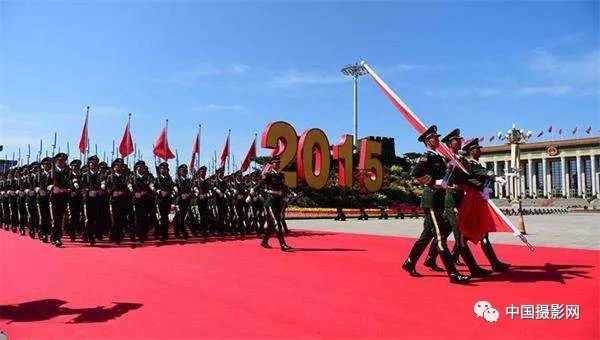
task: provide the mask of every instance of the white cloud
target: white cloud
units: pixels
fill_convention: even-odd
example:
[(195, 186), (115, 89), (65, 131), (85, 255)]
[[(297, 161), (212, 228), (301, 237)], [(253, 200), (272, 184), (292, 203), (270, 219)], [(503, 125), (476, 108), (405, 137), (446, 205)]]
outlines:
[(597, 83), (600, 79), (600, 50), (598, 50), (579, 56), (581, 57), (568, 59), (559, 57), (545, 49), (537, 49), (533, 54), (530, 61), (530, 67), (544, 76), (582, 84)]
[(226, 66), (220, 66), (209, 64), (202, 64), (196, 66), (190, 70), (180, 73), (174, 75), (166, 81), (169, 82), (184, 85), (193, 83), (204, 77), (224, 75), (237, 75), (245, 73), (249, 67), (243, 64), (234, 64)]
[(563, 95), (569, 93), (571, 90), (570, 86), (566, 85), (551, 85), (547, 86), (534, 86), (524, 87), (519, 89), (519, 93), (525, 95), (534, 95), (538, 94), (553, 95), (557, 96), (558, 95)]
[(192, 108), (193, 111), (200, 112), (205, 112), (224, 111), (240, 111), (244, 109), (244, 107), (240, 105), (225, 105), (213, 104), (209, 104), (205, 106), (200, 106)]
[(485, 87), (451, 87), (435, 90), (429, 90), (424, 93), (429, 96), (447, 99), (467, 97), (475, 97), (482, 98), (494, 96), (501, 94), (501, 90), (497, 88)]
[(324, 74), (305, 72), (300, 72), (296, 70), (291, 70), (280, 76), (273, 77), (270, 82), (270, 85), (276, 87), (289, 87), (297, 85), (321, 85), (342, 83), (348, 80), (347, 78), (340, 74)]

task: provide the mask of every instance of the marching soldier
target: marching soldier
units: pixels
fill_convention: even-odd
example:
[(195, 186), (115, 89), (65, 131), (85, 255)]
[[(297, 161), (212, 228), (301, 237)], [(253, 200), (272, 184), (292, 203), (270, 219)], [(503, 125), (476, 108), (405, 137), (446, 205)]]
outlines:
[(148, 169), (144, 161), (140, 160), (134, 164), (134, 172), (132, 175), (129, 185), (133, 195), (134, 215), (135, 223), (135, 234), (130, 235), (132, 240), (135, 241), (136, 235), (141, 243), (147, 240), (148, 227), (152, 221), (156, 219), (151, 216), (156, 210), (156, 205), (153, 199), (152, 193), (155, 181), (153, 176), (148, 171)]
[(100, 215), (103, 213), (102, 202), (106, 185), (101, 175), (99, 164), (99, 158), (94, 155), (88, 158), (87, 163), (88, 171), (82, 176), (83, 188), (83, 202), (85, 221), (85, 238), (92, 246), (96, 244), (96, 240), (101, 233), (101, 223), (103, 223), (103, 219)]
[(67, 213), (69, 198), (69, 194), (70, 180), (69, 171), (66, 164), (67, 156), (65, 153), (59, 153), (54, 156), (55, 165), (52, 171), (52, 183), (48, 188), (50, 192), (50, 207), (52, 222), (51, 240), (56, 247), (61, 247), (62, 243), (61, 239), (64, 226), (65, 214)]
[(119, 245), (123, 241), (129, 218), (128, 217), (129, 213), (132, 209), (132, 203), (131, 194), (128, 187), (129, 181), (124, 169), (124, 162), (122, 158), (116, 158), (111, 164), (113, 170), (107, 179), (107, 188), (110, 199), (110, 208), (112, 220), (111, 229), (109, 233), (109, 239)]
[[(161, 162), (157, 168), (157, 175), (154, 187), (157, 195), (156, 202), (159, 214), (160, 217), (156, 234), (161, 241), (164, 241), (168, 239), (169, 220), (169, 215), (171, 211), (173, 190), (174, 188), (174, 183), (169, 173), (169, 167), (167, 162)], [(175, 231), (175, 237), (180, 239), (181, 234), (177, 228)], [(183, 235), (186, 240), (188, 236), (186, 231)]]
[[(107, 192), (105, 187), (101, 191), (99, 223), (96, 237), (98, 240), (102, 240), (104, 236), (108, 234), (111, 229), (110, 197)], [(111, 169), (106, 162), (103, 161), (98, 164), (100, 171), (100, 176), (103, 183), (106, 184), (107, 179), (110, 174)]]
[(18, 227), (19, 223), (18, 195), (19, 188), (18, 177), (18, 173), (19, 173), (17, 169), (11, 169), (9, 172), (8, 179), (10, 207), (10, 223), (12, 232), (17, 232)]
[[(493, 182), (505, 183), (504, 179), (495, 175), (494, 172), (487, 169), (483, 166), (479, 160), (481, 153), (481, 148), (478, 139), (473, 139), (462, 148), (468, 153), (468, 168), (471, 174), (470, 183), (488, 197), (491, 190), (489, 187)], [(500, 272), (508, 270), (510, 268), (510, 264), (503, 263), (498, 258), (490, 242), (487, 234), (481, 239), (481, 247), (485, 255), (488, 259), (491, 265), (493, 271)]]
[(69, 162), (70, 170), (70, 188), (69, 211), (69, 220), (67, 232), (71, 241), (75, 241), (77, 232), (81, 233), (83, 229), (82, 223), (83, 207), (83, 200), (81, 190), (82, 175), (80, 170), (81, 166), (81, 160), (76, 159)]
[(28, 223), (29, 225), (29, 235), (31, 238), (35, 238), (36, 234), (39, 230), (40, 226), (40, 218), (38, 206), (37, 199), (36, 189), (38, 176), (39, 176), (40, 166), (38, 162), (34, 162), (29, 166), (30, 170), (27, 180), (27, 193), (26, 208), (29, 219)]
[(17, 176), (18, 188), (17, 192), (18, 200), (19, 222), (19, 231), (22, 236), (26, 235), (26, 230), (28, 223), (28, 218), (26, 205), (27, 195), (27, 178), (29, 174), (27, 166), (22, 166)]
[[(262, 247), (271, 248), (268, 242), (271, 235), (276, 231), (280, 246), (282, 251), (287, 251), (292, 248), (286, 244), (283, 231), (283, 227), (281, 221), (281, 212), (283, 208), (283, 196), (286, 189), (283, 173), (279, 171), (280, 163), (279, 157), (273, 156), (270, 163), (270, 169), (263, 174), (267, 195), (266, 205), (267, 215), (267, 229), (264, 234), (261, 244)], [(275, 229), (277, 225), (277, 231)]]
[(247, 217), (246, 198), (248, 194), (245, 181), (243, 180), (243, 176), (242, 171), (238, 170), (234, 176), (235, 178), (232, 185), (232, 191), (234, 203), (235, 215), (236, 222), (237, 228), (243, 238), (244, 237), (247, 229)]
[(177, 168), (177, 176), (174, 185), (173, 190), (175, 194), (175, 202), (176, 212), (173, 220), (174, 224), (176, 238), (181, 234), (185, 240), (188, 238), (188, 234), (185, 225), (186, 220), (191, 209), (190, 207), (192, 195), (192, 182), (188, 175), (188, 169), (187, 165), (183, 164)]
[(437, 249), (440, 254), (451, 283), (466, 283), (471, 277), (462, 275), (457, 271), (451, 254), (446, 243), (446, 237), (449, 233), (450, 227), (444, 220), (443, 216), (444, 210), (444, 197), (446, 185), (443, 180), (446, 173), (447, 166), (444, 157), (435, 150), (439, 145), (439, 134), (437, 134), (437, 127), (434, 124), (418, 137), (418, 141), (424, 143), (427, 148), (427, 151), (414, 168), (410, 174), (424, 185), (421, 201), (421, 207), (424, 208), (425, 216), (423, 230), (419, 238), (415, 243), (412, 248), (407, 259), (402, 266), (411, 276), (418, 277), (422, 276), (415, 270), (415, 263), (433, 238), (435, 238)]
[(264, 233), (264, 226), (266, 221), (265, 214), (264, 199), (261, 193), (263, 190), (263, 182), (260, 177), (261, 176), (260, 171), (255, 171), (257, 172), (250, 175), (250, 189), (249, 194), (247, 200), (250, 206), (251, 216), (251, 224), (253, 227), (258, 237), (259, 236)]
[(0, 228), (2, 227), (6, 227), (7, 225), (6, 208), (6, 177), (4, 173), (5, 172), (0, 172)]
[(211, 216), (209, 204), (209, 198), (211, 191), (211, 186), (208, 179), (206, 179), (206, 166), (201, 166), (197, 172), (194, 182), (195, 202), (198, 217), (198, 224), (204, 236), (207, 237), (209, 232), (215, 233), (214, 224), (211, 220)]
[(52, 158), (46, 157), (41, 160), (42, 166), (42, 171), (39, 173), (36, 184), (37, 200), (40, 218), (40, 226), (39, 237), (44, 243), (48, 243), (48, 238), (52, 221), (51, 217), (50, 202), (50, 193), (48, 188), (52, 183)]
[(223, 177), (224, 173), (224, 169), (220, 167), (217, 171), (215, 175), (215, 182), (212, 190), (214, 193), (216, 213), (216, 228), (218, 229), (218, 233), (223, 237), (228, 230), (228, 217), (227, 190), (227, 184)]
[[(458, 259), (459, 255), (463, 258), (470, 272), (472, 277), (476, 277), (481, 278), (489, 276), (491, 272), (480, 267), (477, 263), (468, 246), (467, 242), (461, 235), (458, 225), (458, 208), (464, 196), (464, 190), (462, 186), (469, 185), (469, 181), (470, 175), (451, 165), (447, 172), (446, 176), (448, 188), (446, 190), (444, 204), (444, 215), (452, 229), (455, 240), (454, 249), (452, 253), (456, 265), (463, 265)], [(466, 158), (459, 153), (462, 145), (462, 139), (459, 129), (455, 129), (441, 140), (450, 148), (450, 150), (455, 154), (457, 159), (463, 166), (468, 167), (468, 162)], [(432, 242), (429, 253), (424, 265), (431, 268), (436, 271), (440, 269), (436, 264), (437, 253), (435, 242)]]

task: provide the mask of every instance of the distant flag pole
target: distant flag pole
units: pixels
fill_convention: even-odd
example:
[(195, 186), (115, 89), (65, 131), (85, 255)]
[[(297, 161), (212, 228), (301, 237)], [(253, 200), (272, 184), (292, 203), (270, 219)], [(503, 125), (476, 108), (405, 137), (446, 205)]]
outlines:
[(111, 157), (113, 161), (115, 159), (114, 155), (115, 157), (115, 141), (113, 138), (112, 142), (112, 146)]
[(489, 139), (489, 141), (490, 143), (494, 141), (496, 136), (494, 135), (492, 135)]
[(200, 148), (201, 138), (202, 126), (203, 125), (199, 124), (198, 137), (198, 152), (196, 168), (198, 169), (200, 166)]
[[(222, 168), (224, 172), (226, 163), (228, 163), (230, 151), (230, 134), (231, 130), (229, 129), (225, 144), (222, 150), (220, 158), (220, 164), (219, 168)], [(215, 152), (215, 162), (216, 160), (216, 150)]]
[(576, 135), (578, 131), (578, 127), (576, 126), (572, 131), (572, 135)]
[(201, 125), (199, 125), (199, 127), (198, 132), (193, 144), (192, 149), (190, 165), (189, 167), (192, 172), (199, 167), (198, 162), (199, 162), (200, 134)]
[(180, 167), (179, 166), (179, 162), (178, 151), (179, 150), (175, 149), (176, 163), (176, 168)]
[(19, 146), (18, 151), (18, 156), (17, 161), (19, 166), (22, 166), (21, 161), (21, 149)]
[(54, 132), (54, 140), (52, 148), (52, 155), (54, 158), (56, 148), (57, 138), (57, 132)]
[(67, 140), (67, 154), (69, 157), (70, 153), (70, 144)]
[(30, 164), (31, 150), (31, 146), (32, 145), (28, 144), (27, 162), (28, 166)]
[(538, 134), (536, 138), (538, 138), (538, 139), (544, 134), (544, 130), (541, 130)]
[(592, 129), (592, 126), (591, 125), (585, 130), (586, 134), (588, 134), (589, 135)]
[(38, 158), (37, 160), (38, 162), (41, 161), (43, 148), (43, 141), (44, 140), (40, 139), (40, 143), (39, 147)]

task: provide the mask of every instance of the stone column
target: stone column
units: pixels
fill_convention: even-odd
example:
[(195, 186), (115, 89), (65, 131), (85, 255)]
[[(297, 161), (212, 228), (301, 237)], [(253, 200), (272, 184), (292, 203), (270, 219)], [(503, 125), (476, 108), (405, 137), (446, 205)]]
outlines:
[(506, 196), (509, 198), (511, 198), (512, 189), (511, 186), (514, 179), (514, 177), (508, 175), (510, 170), (509, 167), (509, 161), (505, 161), (504, 164), (504, 174), (507, 182), (506, 183), (505, 188), (506, 192)]
[(550, 177), (547, 171), (547, 162), (546, 158), (542, 158), (542, 165), (543, 179), (542, 177), (543, 191), (545, 196), (549, 196), (549, 192), (551, 192), (551, 190), (549, 178)]
[(596, 175), (595, 162), (595, 155), (592, 154), (590, 157), (591, 159), (591, 180), (592, 188), (591, 192), (592, 196), (597, 196), (598, 192), (597, 187)]
[(567, 195), (568, 189), (566, 186), (566, 164), (565, 157), (563, 156), (560, 158), (561, 162), (561, 173), (562, 191), (562, 195), (565, 196)]
[(577, 186), (577, 190), (578, 196), (583, 196), (582, 188), (585, 188), (585, 185), (582, 186), (581, 175), (581, 158), (578, 154), (576, 157), (576, 170)]
[[(500, 187), (498, 183), (495, 182), (494, 185), (494, 190), (496, 198), (500, 198), (502, 196), (500, 191)], [(498, 163), (497, 161), (493, 161), (493, 170), (495, 175), (497, 176), (498, 174)]]
[(528, 172), (527, 174), (528, 178), (528, 192), (531, 197), (535, 196), (534, 186), (533, 177), (533, 160), (530, 158), (529, 157), (527, 165), (528, 164), (527, 168)]

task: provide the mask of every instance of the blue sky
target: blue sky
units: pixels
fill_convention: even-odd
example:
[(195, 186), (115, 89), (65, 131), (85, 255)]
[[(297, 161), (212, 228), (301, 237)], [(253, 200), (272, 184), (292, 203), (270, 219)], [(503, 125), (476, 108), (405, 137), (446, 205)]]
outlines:
[[(36, 152), (41, 137), (48, 146), (55, 130), (63, 151), (68, 140), (73, 151), (79, 139), (86, 104), (91, 106), (90, 131), (91, 144), (110, 154), (112, 139), (119, 141), (129, 111), (133, 113), (133, 137), (147, 159), (165, 118), (169, 118), (171, 148), (178, 150), (182, 162), (187, 162), (198, 124), (203, 124), (201, 159), (204, 163), (215, 150), (220, 153), (228, 128), (232, 129), (232, 150), (239, 163), (256, 132), (259, 136), (268, 121), (281, 120), (290, 122), (299, 133), (314, 126), (324, 130), (333, 144), (344, 133), (352, 134), (352, 81), (340, 75), (340, 67), (364, 57), (426, 124), (437, 123), (442, 132), (461, 127), (464, 136), (489, 136), (514, 124), (536, 133), (550, 125), (570, 131), (576, 125), (580, 131), (592, 123), (596, 136), (600, 127), (599, 97), (600, 93), (599, 2), (455, 2), (270, 2), (123, 2), (0, 3), (0, 141), (10, 159), (20, 145), (24, 154), (29, 142)], [(360, 78), (360, 135), (395, 136), (397, 153), (420, 150), (415, 134), (369, 78)]]

